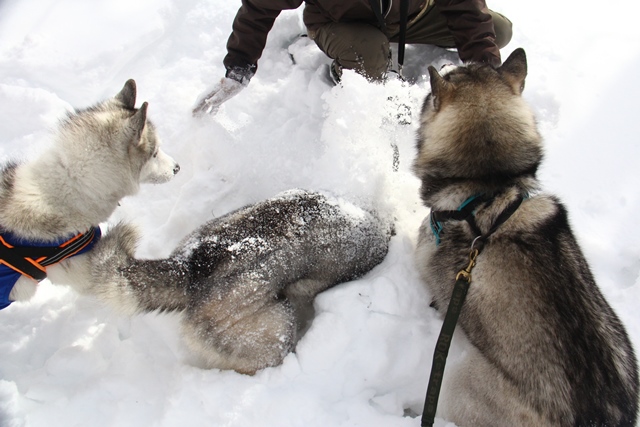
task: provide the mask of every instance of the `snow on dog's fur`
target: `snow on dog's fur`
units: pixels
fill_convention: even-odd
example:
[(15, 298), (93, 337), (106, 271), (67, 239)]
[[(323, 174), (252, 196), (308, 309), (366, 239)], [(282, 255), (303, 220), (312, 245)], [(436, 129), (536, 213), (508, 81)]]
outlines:
[(278, 365), (293, 348), (313, 313), (312, 302), (317, 294), (333, 286), (362, 276), (384, 259), (392, 231), (391, 221), (375, 212), (370, 212), (350, 203), (320, 194), (301, 190), (292, 190), (205, 223), (184, 239), (168, 258), (154, 260), (136, 259), (134, 255), (136, 236), (135, 229), (122, 223), (113, 229), (95, 247), (89, 255), (93, 275), (91, 292), (121, 312), (131, 314), (158, 311), (180, 312), (185, 342), (206, 367), (234, 370), (250, 374), (265, 367)]

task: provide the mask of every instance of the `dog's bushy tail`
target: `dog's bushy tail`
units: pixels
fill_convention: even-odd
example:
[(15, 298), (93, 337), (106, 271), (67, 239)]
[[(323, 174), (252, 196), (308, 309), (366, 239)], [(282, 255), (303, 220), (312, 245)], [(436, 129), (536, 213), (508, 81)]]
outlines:
[(92, 283), (91, 293), (121, 313), (130, 315), (141, 312), (160, 311), (182, 311), (186, 306), (186, 294), (184, 290), (186, 267), (174, 262), (170, 259), (154, 260), (134, 259), (135, 250), (139, 237), (136, 228), (130, 224), (120, 223), (111, 229), (94, 247), (90, 253), (90, 263)]

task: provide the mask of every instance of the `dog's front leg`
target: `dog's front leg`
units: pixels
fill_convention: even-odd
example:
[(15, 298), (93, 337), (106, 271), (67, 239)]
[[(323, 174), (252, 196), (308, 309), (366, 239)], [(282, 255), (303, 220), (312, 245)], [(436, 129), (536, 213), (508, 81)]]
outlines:
[(21, 276), (15, 284), (12, 289), (9, 295), (9, 301), (26, 301), (30, 299), (35, 295), (37, 288), (37, 281), (26, 276)]

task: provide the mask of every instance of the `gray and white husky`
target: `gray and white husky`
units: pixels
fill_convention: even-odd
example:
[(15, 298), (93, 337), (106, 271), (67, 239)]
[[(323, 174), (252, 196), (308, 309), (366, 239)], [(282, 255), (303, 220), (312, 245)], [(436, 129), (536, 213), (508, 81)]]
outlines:
[(204, 224), (185, 238), (168, 258), (155, 260), (135, 259), (134, 254), (137, 239), (135, 229), (129, 225), (119, 224), (107, 233), (88, 255), (93, 277), (90, 291), (125, 315), (155, 311), (180, 313), (184, 337), (188, 346), (206, 367), (234, 370), (251, 375), (261, 368), (278, 365), (294, 347), (301, 332), (310, 318), (313, 298), (319, 293), (339, 283), (354, 279), (366, 273), (382, 261), (386, 254), (391, 233), (391, 222), (378, 215), (341, 200), (302, 190), (291, 190), (273, 198), (238, 210)]
[(178, 164), (160, 150), (160, 143), (153, 124), (147, 120), (147, 103), (136, 109), (136, 84), (130, 79), (115, 97), (88, 108), (72, 112), (59, 124), (53, 145), (31, 162), (6, 164), (1, 172), (0, 193), (0, 308), (4, 308), (13, 301), (29, 299), (36, 291), (37, 282), (48, 276), (52, 282), (74, 285), (81, 291), (86, 282), (86, 269), (80, 261), (85, 255), (78, 255), (91, 247), (100, 236), (99, 223), (107, 220), (123, 197), (137, 193), (140, 183), (161, 183), (169, 181), (179, 170)]
[(423, 279), (432, 294), (437, 311), (446, 312), (457, 272), (467, 266), (472, 245), (481, 249), (472, 272), (469, 290), (457, 325), (471, 344), (457, 365), (449, 365), (444, 381), (439, 416), (463, 426), (635, 426), (638, 408), (638, 367), (626, 330), (597, 287), (586, 260), (570, 228), (567, 211), (557, 197), (539, 192), (536, 172), (542, 159), (542, 142), (531, 110), (521, 97), (527, 72), (525, 52), (518, 48), (499, 68), (471, 63), (441, 75), (431, 66), (429, 70), (432, 90), (423, 104), (414, 170), (422, 181), (421, 198), (432, 211), (420, 228), (416, 259)]

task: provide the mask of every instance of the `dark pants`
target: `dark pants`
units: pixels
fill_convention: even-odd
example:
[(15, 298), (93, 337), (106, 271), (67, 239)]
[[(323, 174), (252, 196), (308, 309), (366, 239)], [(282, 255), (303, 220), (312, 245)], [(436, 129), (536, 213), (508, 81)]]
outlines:
[[(397, 42), (397, 35), (388, 35), (382, 32), (378, 27), (363, 23), (329, 23), (314, 31), (309, 31), (309, 36), (314, 40), (321, 50), (336, 62), (339, 67), (354, 70), (363, 75), (374, 80), (382, 80), (388, 71), (390, 53), (389, 42)], [(419, 18), (408, 27), (406, 37), (406, 44), (430, 44), (445, 47), (455, 47), (455, 42), (447, 26), (445, 18), (439, 13), (437, 8), (431, 4)], [(496, 43), (500, 49), (507, 45), (512, 35), (512, 22), (501, 14), (490, 10), (496, 35)]]

